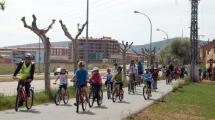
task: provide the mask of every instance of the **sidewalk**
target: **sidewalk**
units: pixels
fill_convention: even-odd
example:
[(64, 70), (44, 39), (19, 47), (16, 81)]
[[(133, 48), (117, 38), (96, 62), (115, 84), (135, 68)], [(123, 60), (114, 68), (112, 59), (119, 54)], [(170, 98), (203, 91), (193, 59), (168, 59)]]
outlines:
[(119, 120), (139, 111), (147, 107), (152, 104), (156, 100), (157, 100), (168, 93), (172, 90), (172, 86), (171, 85), (167, 85), (166, 86), (165, 81), (159, 81), (158, 84), (158, 88), (157, 92), (153, 92), (152, 96), (152, 100), (144, 100), (143, 96), (142, 95), (142, 87), (137, 88), (138, 92), (134, 95), (128, 95), (127, 89), (125, 89), (125, 96), (124, 101), (120, 102), (113, 103), (112, 100), (107, 100), (106, 95), (106, 93), (104, 93), (104, 99), (103, 106), (100, 107), (88, 108), (87, 112), (82, 113), (84, 112), (81, 111), (78, 115), (76, 112), (76, 107), (72, 105), (75, 101), (75, 99), (72, 99), (69, 101), (70, 105), (67, 105), (57, 106), (53, 103), (42, 105), (37, 106), (33, 106), (33, 110), (27, 111), (24, 107), (21, 111), (17, 112), (13, 111), (15, 110), (9, 110), (0, 112), (0, 120)]

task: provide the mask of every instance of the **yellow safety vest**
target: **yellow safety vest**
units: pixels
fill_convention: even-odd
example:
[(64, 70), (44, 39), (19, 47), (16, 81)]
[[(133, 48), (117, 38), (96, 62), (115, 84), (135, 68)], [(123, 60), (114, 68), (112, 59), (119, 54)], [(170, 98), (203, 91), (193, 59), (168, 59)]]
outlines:
[(30, 75), (31, 67), (33, 63), (32, 63), (27, 67), (25, 62), (23, 62), (22, 68), (21, 68), (19, 73), (20, 75), (20, 79), (22, 80), (26, 80), (28, 76), (29, 78)]

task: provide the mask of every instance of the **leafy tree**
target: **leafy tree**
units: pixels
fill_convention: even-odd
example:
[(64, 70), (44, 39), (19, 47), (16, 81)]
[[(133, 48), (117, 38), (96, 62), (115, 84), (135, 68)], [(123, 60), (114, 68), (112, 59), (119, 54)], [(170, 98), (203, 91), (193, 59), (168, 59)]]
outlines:
[(0, 1), (0, 10), (5, 10), (5, 2), (4, 1)]
[(173, 38), (172, 41), (163, 48), (160, 53), (161, 61), (166, 64), (169, 63), (174, 62), (172, 63), (177, 63), (188, 64), (190, 61), (190, 43), (188, 38)]

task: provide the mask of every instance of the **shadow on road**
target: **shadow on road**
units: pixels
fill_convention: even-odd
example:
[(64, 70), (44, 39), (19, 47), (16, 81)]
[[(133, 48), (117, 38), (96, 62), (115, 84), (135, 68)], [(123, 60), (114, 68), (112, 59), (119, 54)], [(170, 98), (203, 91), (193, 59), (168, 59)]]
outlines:
[(34, 109), (29, 109), (31, 110), (19, 110), (19, 112), (28, 113), (39, 114), (40, 112)]
[(81, 114), (92, 115), (97, 115), (91, 111), (86, 111), (84, 112), (80, 112), (77, 114)]
[(63, 106), (70, 107), (74, 105), (71, 104), (62, 104), (57, 106)]
[(117, 101), (119, 102), (115, 102), (117, 103), (130, 104), (130, 102), (124, 101)]
[(96, 106), (92, 108), (101, 109), (108, 109), (108, 107), (104, 106)]

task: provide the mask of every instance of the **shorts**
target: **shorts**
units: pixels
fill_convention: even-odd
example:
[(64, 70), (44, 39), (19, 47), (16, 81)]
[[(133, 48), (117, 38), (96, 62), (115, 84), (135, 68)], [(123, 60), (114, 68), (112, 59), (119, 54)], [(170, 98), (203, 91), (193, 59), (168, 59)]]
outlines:
[(84, 85), (79, 85), (80, 89), (81, 88), (87, 87), (87, 84), (82, 84)]
[(146, 81), (148, 88), (151, 89), (151, 81)]
[(123, 82), (116, 82), (115, 85), (119, 85), (120, 87), (121, 90), (123, 86)]
[(67, 91), (67, 84), (63, 84), (59, 86), (59, 88), (61, 91), (63, 87), (65, 91), (66, 89)]

